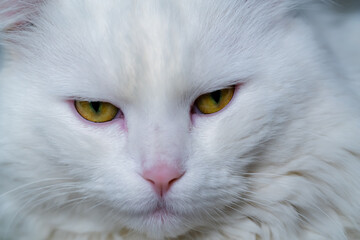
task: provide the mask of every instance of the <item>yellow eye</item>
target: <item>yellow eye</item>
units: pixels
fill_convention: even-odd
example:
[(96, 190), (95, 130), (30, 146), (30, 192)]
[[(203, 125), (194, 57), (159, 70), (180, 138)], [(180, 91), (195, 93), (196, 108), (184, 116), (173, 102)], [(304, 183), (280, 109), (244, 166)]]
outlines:
[(81, 116), (87, 120), (94, 122), (99, 123), (110, 121), (115, 118), (119, 110), (118, 108), (111, 104), (106, 102), (97, 102), (79, 101), (75, 101), (75, 107), (78, 112)]
[(235, 89), (235, 87), (230, 87), (232, 88), (228, 88), (216, 91), (202, 95), (195, 101), (195, 105), (201, 113), (205, 114), (209, 114), (217, 112), (224, 108), (231, 100), (233, 96)]

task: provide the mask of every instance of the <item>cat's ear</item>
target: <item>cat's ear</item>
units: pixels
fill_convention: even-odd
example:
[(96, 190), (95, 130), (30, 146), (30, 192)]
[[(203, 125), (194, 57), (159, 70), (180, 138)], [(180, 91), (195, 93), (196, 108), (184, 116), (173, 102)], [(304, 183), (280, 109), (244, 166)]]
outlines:
[(31, 24), (32, 19), (38, 14), (40, 7), (44, 2), (44, 0), (0, 0), (0, 31), (5, 32), (14, 29), (19, 29), (23, 26)]
[(22, 34), (34, 27), (33, 20), (35, 20), (40, 13), (40, 10), (46, 0), (0, 0), (0, 63), (4, 60), (5, 55), (7, 60), (9, 56), (11, 58), (16, 55), (17, 55), (22, 45), (23, 41)]

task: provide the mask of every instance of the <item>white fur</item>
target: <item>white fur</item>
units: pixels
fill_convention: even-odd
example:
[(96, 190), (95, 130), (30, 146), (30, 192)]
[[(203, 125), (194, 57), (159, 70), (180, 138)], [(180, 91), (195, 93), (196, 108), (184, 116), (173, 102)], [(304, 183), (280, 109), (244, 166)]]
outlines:
[[(360, 240), (360, 130), (359, 83), (360, 69), (359, 36), (360, 22), (359, 12), (348, 13), (346, 9), (339, 15), (336, 5), (315, 4), (311, 1), (279, 0), (153, 0), (149, 1), (117, 0), (30, 1), (14, 0), (0, 0), (0, 21), (4, 58), (0, 81), (0, 240), (161, 239), (173, 237), (177, 239), (296, 240)], [(160, 158), (169, 161), (176, 158), (186, 170), (185, 175), (174, 184), (165, 198), (167, 206), (175, 214), (165, 218), (165, 223), (151, 215), (158, 201), (148, 182), (139, 176), (142, 160), (151, 165)], [(127, 129), (122, 128), (123, 120), (117, 119), (107, 124), (93, 124), (80, 118), (68, 100), (75, 99), (109, 101), (123, 110)], [(242, 84), (229, 105), (222, 111), (208, 116), (189, 113), (194, 100), (200, 95), (234, 84)], [(32, 25), (19, 23), (31, 21)]]

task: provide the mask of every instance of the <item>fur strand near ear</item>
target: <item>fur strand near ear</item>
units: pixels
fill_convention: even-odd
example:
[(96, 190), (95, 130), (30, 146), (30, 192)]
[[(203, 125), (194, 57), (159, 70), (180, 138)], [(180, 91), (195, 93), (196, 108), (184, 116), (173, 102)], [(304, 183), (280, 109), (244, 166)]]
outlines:
[(12, 27), (12, 26), (23, 23), (24, 22), (28, 22), (30, 19), (32, 15), (36, 14), (37, 11), (40, 4), (44, 2), (44, 0), (1, 0), (0, 3), (0, 30), (2, 31)]

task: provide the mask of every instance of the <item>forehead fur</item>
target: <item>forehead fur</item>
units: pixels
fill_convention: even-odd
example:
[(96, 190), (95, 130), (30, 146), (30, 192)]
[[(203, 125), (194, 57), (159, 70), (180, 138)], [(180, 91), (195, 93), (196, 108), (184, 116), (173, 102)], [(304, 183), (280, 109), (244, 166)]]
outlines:
[[(185, 94), (187, 89), (213, 90), (221, 87), (218, 82), (231, 84), (235, 77), (247, 77), (251, 58), (255, 61), (262, 43), (269, 44), (265, 37), (275, 35), (266, 33), (284, 22), (279, 20), (287, 16), (294, 7), (293, 1), (276, 0), (268, 1), (260, 0), (256, 1), (236, 0), (219, 1), (211, 0), (193, 0), (176, 1), (154, 0), (141, 2), (129, 0), (90, 1), (81, 0), (77, 1), (49, 1), (39, 7), (40, 16), (32, 20), (34, 26), (28, 34), (19, 32), (23, 48), (16, 46), (31, 62), (38, 61), (39, 72), (47, 76), (58, 76), (60, 81), (51, 81), (64, 84), (56, 88), (70, 86), (71, 90), (64, 90), (70, 95), (78, 95), (85, 86), (90, 86), (94, 89), (103, 89), (127, 100), (137, 95), (144, 95), (143, 91), (159, 94), (159, 87), (170, 96)], [(86, 92), (82, 95), (98, 97), (96, 92)], [(65, 82), (76, 78), (76, 83), (69, 84)], [(16, 32), (12, 37), (19, 38)]]

